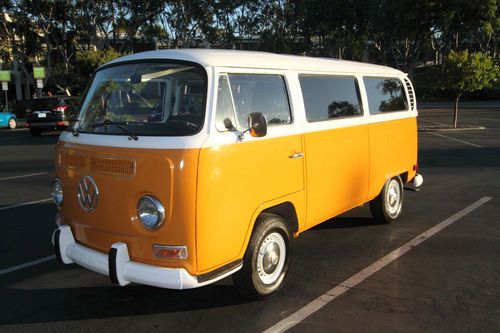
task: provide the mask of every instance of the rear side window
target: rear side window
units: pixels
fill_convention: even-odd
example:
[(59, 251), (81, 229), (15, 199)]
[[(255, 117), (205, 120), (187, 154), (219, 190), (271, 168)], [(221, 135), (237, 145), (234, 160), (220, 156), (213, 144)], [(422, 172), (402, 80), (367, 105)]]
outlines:
[(38, 108), (53, 108), (59, 105), (59, 99), (57, 98), (42, 98), (38, 99), (35, 99), (31, 101), (31, 108), (37, 109)]
[(402, 83), (399, 79), (393, 78), (363, 77), (363, 79), (366, 90), (368, 101), (370, 114), (374, 114), (398, 111), (408, 111), (408, 104)]
[(355, 77), (345, 76), (309, 75), (300, 75), (299, 79), (303, 96), (306, 116), (308, 122), (314, 122), (362, 115), (362, 110), (357, 82)]
[(283, 77), (279, 75), (257, 74), (229, 74), (220, 76), (218, 87), (218, 96), (216, 116), (216, 128), (220, 131), (226, 131), (223, 122), (228, 117), (236, 128), (242, 129), (247, 127), (247, 121), (249, 113), (258, 112), (263, 113), (266, 117), (270, 126), (291, 123), (291, 115), (286, 86)]
[(77, 99), (75, 98), (67, 98), (69, 99), (65, 99), (64, 102), (68, 105), (75, 107), (77, 107), (78, 103), (77, 104)]

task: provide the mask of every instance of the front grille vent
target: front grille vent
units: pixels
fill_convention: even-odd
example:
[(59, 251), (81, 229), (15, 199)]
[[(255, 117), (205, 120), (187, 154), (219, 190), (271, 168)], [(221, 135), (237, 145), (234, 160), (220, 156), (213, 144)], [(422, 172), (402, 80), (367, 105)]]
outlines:
[(83, 171), (89, 171), (102, 174), (126, 177), (133, 177), (135, 174), (136, 165), (135, 161), (127, 158), (116, 157), (94, 156), (76, 154), (72, 154), (68, 152), (61, 152), (61, 163), (71, 169), (79, 169)]
[(133, 176), (135, 169), (135, 165), (134, 161), (126, 159), (108, 158), (94, 157), (90, 157), (90, 169), (94, 171), (110, 174), (126, 176)]

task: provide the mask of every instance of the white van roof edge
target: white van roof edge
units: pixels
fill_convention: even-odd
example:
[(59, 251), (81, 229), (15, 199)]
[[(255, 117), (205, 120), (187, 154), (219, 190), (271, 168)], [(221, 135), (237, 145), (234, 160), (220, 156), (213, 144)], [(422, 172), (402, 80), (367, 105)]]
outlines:
[(164, 59), (181, 60), (194, 62), (203, 66), (220, 67), (252, 68), (271, 69), (285, 69), (294, 70), (348, 73), (377, 74), (384, 75), (407, 76), (403, 72), (390, 67), (366, 63), (336, 59), (277, 54), (265, 52), (233, 50), (211, 49), (170, 49), (164, 50), (147, 51), (125, 56), (110, 61), (106, 65), (130, 61), (145, 60)]

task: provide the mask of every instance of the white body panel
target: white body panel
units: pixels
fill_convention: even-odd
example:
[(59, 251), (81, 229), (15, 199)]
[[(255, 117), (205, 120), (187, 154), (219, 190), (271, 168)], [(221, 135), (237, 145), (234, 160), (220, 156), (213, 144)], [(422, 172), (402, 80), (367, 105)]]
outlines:
[[(235, 133), (220, 133), (215, 127), (215, 111), (217, 96), (217, 82), (219, 74), (228, 73), (278, 74), (284, 77), (287, 86), (293, 118), (293, 123), (286, 126), (269, 127), (267, 138), (273, 138), (365, 124), (417, 117), (416, 106), (405, 112), (394, 112), (383, 114), (370, 115), (363, 81), (363, 77), (372, 76), (393, 77), (405, 81), (408, 75), (398, 70), (384, 66), (341, 60), (284, 55), (261, 52), (197, 49), (184, 49), (182, 50), (164, 50), (144, 52), (123, 57), (114, 60), (105, 65), (116, 64), (124, 62), (144, 60), (175, 60), (195, 62), (203, 66), (207, 74), (207, 97), (204, 124), (203, 129), (197, 134), (190, 136), (169, 137), (165, 136), (139, 136), (139, 140), (129, 140), (126, 135), (105, 135), (81, 133), (77, 136), (73, 136), (71, 132), (66, 131), (61, 134), (60, 140), (69, 143), (115, 147), (122, 147), (150, 149), (183, 149), (207, 147), (218, 145), (233, 144), (238, 141)], [(319, 74), (356, 76), (358, 83), (364, 111), (363, 116), (308, 123), (306, 119), (303, 99), (298, 77), (299, 74)], [(262, 138), (253, 138), (246, 132), (243, 141), (262, 140)], [(409, 92), (405, 86), (407, 97)]]

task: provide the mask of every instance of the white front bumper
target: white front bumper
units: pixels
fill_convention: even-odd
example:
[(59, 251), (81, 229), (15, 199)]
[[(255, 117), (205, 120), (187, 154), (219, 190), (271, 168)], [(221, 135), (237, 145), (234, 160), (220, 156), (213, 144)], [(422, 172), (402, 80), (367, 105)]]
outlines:
[(132, 261), (130, 260), (126, 243), (116, 243), (112, 245), (109, 255), (90, 249), (76, 243), (72, 234), (70, 227), (66, 225), (63, 225), (54, 231), (53, 238), (57, 256), (63, 263), (68, 264), (75, 263), (90, 270), (109, 276), (113, 282), (117, 283), (122, 286), (126, 285), (132, 282), (152, 286), (171, 289), (188, 289), (200, 287), (214, 282), (223, 278), (233, 273), (241, 268), (241, 266), (234, 269), (207, 281), (199, 282), (196, 276), (192, 276), (184, 268), (168, 268), (144, 264)]

